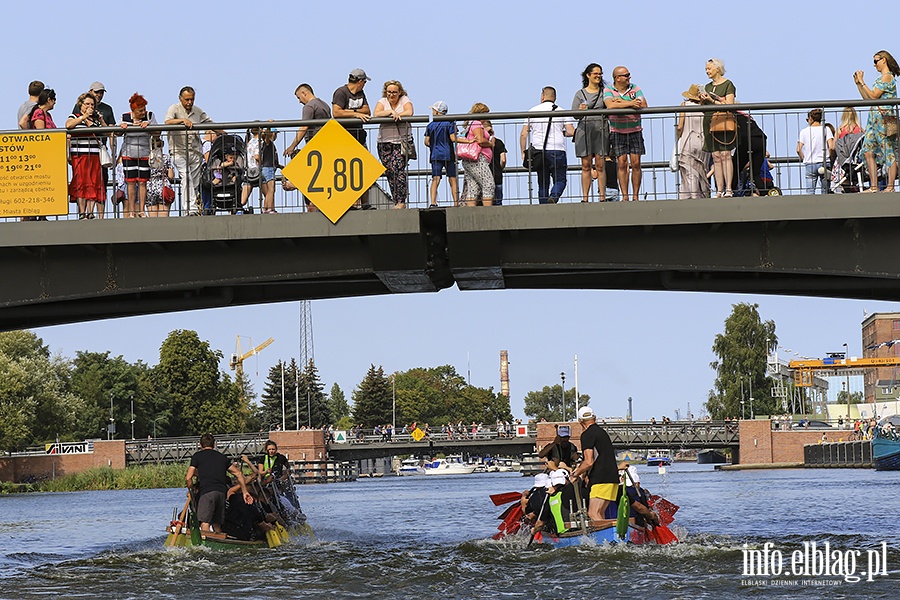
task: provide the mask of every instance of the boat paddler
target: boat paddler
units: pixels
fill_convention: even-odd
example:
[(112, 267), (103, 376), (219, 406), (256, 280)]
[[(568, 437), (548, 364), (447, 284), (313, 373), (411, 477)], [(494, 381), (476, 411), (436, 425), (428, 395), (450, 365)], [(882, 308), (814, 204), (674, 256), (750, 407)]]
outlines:
[(244, 501), (248, 504), (253, 504), (254, 500), (247, 487), (241, 470), (227, 457), (216, 450), (214, 437), (207, 433), (200, 436), (200, 450), (193, 455), (186, 476), (187, 487), (193, 489), (194, 478), (196, 475), (199, 494), (197, 501), (197, 517), (201, 523), (201, 532), (223, 535), (222, 530), (224, 518), (226, 494), (231, 484), (228, 474), (231, 473), (237, 480), (243, 493)]
[(268, 440), (264, 446), (265, 453), (262, 461), (257, 466), (263, 475), (272, 475), (277, 479), (281, 479), (286, 478), (290, 471), (288, 459), (283, 455), (279, 453), (277, 444), (273, 440)]

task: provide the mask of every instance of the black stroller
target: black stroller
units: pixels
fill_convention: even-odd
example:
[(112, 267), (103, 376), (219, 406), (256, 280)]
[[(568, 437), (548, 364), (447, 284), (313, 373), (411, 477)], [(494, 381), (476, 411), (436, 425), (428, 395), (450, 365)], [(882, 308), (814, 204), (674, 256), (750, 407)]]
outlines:
[[(210, 189), (214, 211), (229, 211), (236, 214), (241, 208), (240, 202), (242, 186), (246, 176), (246, 168), (247, 162), (244, 139), (237, 135), (228, 134), (219, 136), (212, 142), (207, 165), (207, 169), (204, 175), (204, 182)], [(247, 206), (245, 212), (253, 211)]]
[(864, 137), (862, 133), (850, 133), (837, 140), (835, 144), (836, 163), (839, 167), (839, 178), (836, 183), (836, 187), (839, 187), (842, 193), (856, 193), (862, 191), (864, 182), (869, 181), (869, 176), (867, 166), (862, 154), (861, 150)]

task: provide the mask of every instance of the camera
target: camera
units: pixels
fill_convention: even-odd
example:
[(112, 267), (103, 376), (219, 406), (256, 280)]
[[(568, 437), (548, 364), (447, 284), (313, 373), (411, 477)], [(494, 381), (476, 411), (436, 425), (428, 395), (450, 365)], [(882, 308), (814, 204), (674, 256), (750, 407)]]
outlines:
[(557, 429), (557, 435), (561, 437), (569, 437), (570, 435), (570, 426), (568, 425), (560, 425)]

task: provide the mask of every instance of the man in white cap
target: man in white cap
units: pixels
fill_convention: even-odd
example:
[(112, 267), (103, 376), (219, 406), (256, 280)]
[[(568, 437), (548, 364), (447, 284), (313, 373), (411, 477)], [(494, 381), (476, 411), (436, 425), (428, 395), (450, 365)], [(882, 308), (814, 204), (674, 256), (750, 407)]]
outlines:
[(593, 527), (605, 528), (615, 525), (617, 519), (605, 519), (604, 514), (607, 507), (618, 496), (619, 478), (614, 448), (608, 434), (596, 424), (596, 416), (591, 406), (582, 406), (578, 412), (578, 418), (583, 430), (581, 437), (581, 448), (585, 460), (572, 472), (572, 479), (586, 477), (590, 492), (589, 497), (588, 513)]
[[(371, 110), (364, 92), (365, 83), (372, 80), (362, 68), (356, 68), (351, 71), (348, 78), (348, 83), (334, 91), (332, 102), (332, 116), (336, 119), (357, 118), (360, 122), (356, 124), (342, 124), (357, 141), (365, 147), (367, 138), (366, 132), (363, 128), (363, 124), (369, 121), (371, 117)], [(365, 190), (359, 200), (361, 208), (369, 208), (368, 190)]]

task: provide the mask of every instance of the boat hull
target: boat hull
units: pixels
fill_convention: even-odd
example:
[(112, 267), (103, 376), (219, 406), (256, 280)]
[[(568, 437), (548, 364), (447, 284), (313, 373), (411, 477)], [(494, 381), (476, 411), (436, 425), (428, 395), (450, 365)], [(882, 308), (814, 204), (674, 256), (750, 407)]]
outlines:
[(664, 466), (670, 466), (672, 463), (671, 459), (667, 458), (653, 458), (647, 460), (647, 466), (657, 467)]
[(873, 463), (876, 470), (900, 470), (900, 440), (888, 439), (877, 437), (872, 440)]
[(727, 460), (726, 456), (722, 453), (715, 450), (707, 450), (697, 453), (697, 464), (725, 464)]
[(610, 527), (605, 529), (597, 530), (589, 532), (585, 535), (577, 531), (559, 536), (543, 534), (540, 543), (548, 544), (558, 547), (564, 547), (580, 545), (584, 543), (609, 544), (627, 543), (627, 540), (622, 539), (617, 536), (615, 527)]
[(430, 476), (433, 475), (461, 475), (472, 474), (475, 470), (475, 466), (444, 466), (433, 468), (425, 468), (425, 474)]

